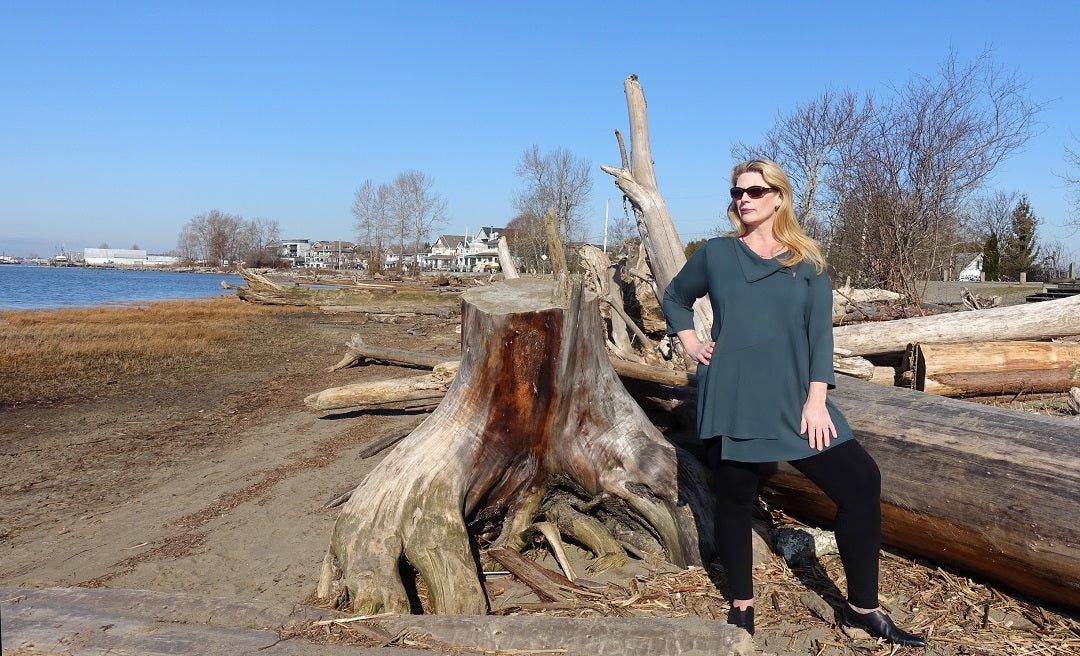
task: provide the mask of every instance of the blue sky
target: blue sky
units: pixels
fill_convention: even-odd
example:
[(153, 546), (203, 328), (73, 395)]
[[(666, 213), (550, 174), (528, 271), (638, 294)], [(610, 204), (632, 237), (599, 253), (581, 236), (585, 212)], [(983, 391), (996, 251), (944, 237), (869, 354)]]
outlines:
[(1080, 134), (1080, 50), (1077, 46), (1078, 3), (932, 2), (662, 3), (510, 2), (42, 2), (0, 4), (0, 252), (27, 255), (108, 245), (164, 252), (174, 248), (183, 224), (209, 209), (278, 221), (283, 237), (356, 240), (350, 208), (355, 187), (365, 179), (387, 183), (399, 172), (415, 168), (433, 178), (451, 217), (442, 231), (459, 234), (512, 219), (516, 164), (526, 147), (567, 148), (596, 167), (589, 236), (601, 239), (606, 199), (621, 213), (620, 195), (599, 164), (619, 164), (614, 129), (629, 130), (622, 80), (636, 72), (648, 99), (652, 149), (660, 188), (683, 241), (708, 235), (722, 220), (733, 142), (758, 142), (776, 118), (831, 87), (885, 94), (917, 74), (932, 75), (952, 49), (963, 62), (992, 47), (994, 61), (1027, 79), (1032, 100), (1047, 103), (1039, 135), (1000, 168), (990, 186), (1027, 194), (1042, 224), (1040, 237), (1062, 241), (1071, 257), (1080, 261), (1080, 234), (1063, 227), (1076, 208), (1059, 177), (1065, 170), (1064, 148)]

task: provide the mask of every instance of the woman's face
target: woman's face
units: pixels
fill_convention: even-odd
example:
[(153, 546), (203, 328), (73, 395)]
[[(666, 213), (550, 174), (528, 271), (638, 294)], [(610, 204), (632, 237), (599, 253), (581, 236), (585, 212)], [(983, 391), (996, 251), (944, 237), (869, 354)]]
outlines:
[[(748, 193), (743, 193), (740, 197), (733, 200), (741, 220), (748, 226), (757, 226), (767, 223), (775, 217), (776, 209), (781, 199), (778, 191), (769, 191), (759, 198), (754, 200)], [(769, 186), (760, 173), (756, 172), (746, 172), (738, 176), (735, 186), (744, 189)]]

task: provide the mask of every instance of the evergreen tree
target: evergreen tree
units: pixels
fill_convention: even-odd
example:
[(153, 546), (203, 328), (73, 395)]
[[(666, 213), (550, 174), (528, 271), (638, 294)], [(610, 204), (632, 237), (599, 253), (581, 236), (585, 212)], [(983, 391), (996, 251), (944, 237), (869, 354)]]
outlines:
[(1034, 264), (1038, 256), (1038, 249), (1036, 239), (1036, 231), (1038, 220), (1034, 214), (1026, 196), (1021, 197), (1011, 216), (1010, 234), (1004, 235), (1004, 247), (1001, 254), (1000, 265), (1000, 273), (1009, 280), (1018, 280), (1021, 272), (1035, 273)]
[(982, 271), (986, 281), (995, 281), (999, 280), (1000, 272), (1000, 257), (998, 237), (995, 231), (991, 230), (990, 234), (983, 247), (983, 256)]
[(707, 240), (705, 239), (699, 239), (697, 240), (693, 240), (687, 243), (684, 249), (684, 254), (688, 259), (697, 249), (705, 244)]

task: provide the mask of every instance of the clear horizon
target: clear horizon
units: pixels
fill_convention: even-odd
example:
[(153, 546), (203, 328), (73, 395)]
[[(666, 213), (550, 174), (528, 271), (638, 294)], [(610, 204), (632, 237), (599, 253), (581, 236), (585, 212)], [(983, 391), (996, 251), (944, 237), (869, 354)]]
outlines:
[(1038, 134), (999, 167), (987, 187), (1026, 194), (1040, 222), (1039, 239), (1060, 242), (1073, 261), (1080, 261), (1080, 233), (1066, 224), (1077, 217), (1077, 203), (1060, 176), (1066, 172), (1065, 147), (1080, 149), (1080, 76), (1075, 65), (1074, 29), (1080, 10), (1073, 2), (1037, 8), (1037, 20), (1016, 20), (1015, 6), (1002, 2), (910, 3), (809, 3), (745, 10), (708, 3), (604, 5), (553, 1), (542, 5), (334, 2), (282, 6), (250, 2), (162, 4), (121, 1), (108, 3), (7, 3), (0, 11), (0, 53), (9, 64), (0, 75), (6, 95), (0, 112), (0, 254), (47, 256), (102, 245), (161, 253), (174, 250), (181, 228), (195, 216), (212, 210), (277, 221), (283, 238), (358, 241), (350, 210), (354, 190), (364, 179), (386, 183), (403, 170), (416, 169), (430, 176), (448, 206), (449, 221), (435, 231), (458, 235), (485, 225), (503, 226), (513, 218), (513, 193), (523, 185), (513, 172), (523, 151), (535, 143), (543, 152), (560, 146), (591, 162), (595, 176), (586, 237), (602, 242), (606, 201), (613, 221), (623, 212), (621, 195), (599, 165), (619, 163), (613, 130), (628, 131), (623, 79), (637, 73), (648, 99), (650, 138), (660, 190), (683, 242), (707, 236), (724, 220), (731, 144), (759, 142), (775, 120), (828, 89), (852, 89), (884, 97), (916, 76), (933, 76), (951, 51), (964, 63), (990, 48), (994, 63), (1026, 79), (1031, 100), (1046, 104)]

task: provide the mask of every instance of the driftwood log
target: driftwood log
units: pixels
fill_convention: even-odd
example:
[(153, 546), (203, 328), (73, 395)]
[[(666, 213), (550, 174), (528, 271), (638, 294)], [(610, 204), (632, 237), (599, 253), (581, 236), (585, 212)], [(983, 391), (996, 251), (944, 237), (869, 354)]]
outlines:
[[(1080, 608), (1080, 433), (1077, 421), (1035, 415), (841, 377), (830, 397), (846, 416), (860, 442), (876, 458), (882, 472), (883, 541), (915, 554), (999, 581), (1023, 593), (1076, 609)], [(830, 501), (796, 471), (784, 465), (764, 487), (764, 498), (793, 514), (826, 524), (835, 511)]]
[[(621, 160), (621, 167), (601, 166), (602, 170), (615, 178), (615, 183), (631, 204), (652, 272), (654, 290), (658, 301), (662, 300), (664, 292), (670, 282), (686, 262), (683, 244), (679, 238), (658, 187), (652, 158), (644, 93), (636, 75), (631, 75), (624, 80), (624, 89), (627, 100), (632, 148), (629, 159), (620, 131), (615, 132), (619, 145)], [(708, 336), (712, 325), (712, 310), (706, 297), (695, 302), (695, 328), (703, 340)]]
[(959, 312), (882, 322), (872, 322), (834, 327), (834, 342), (836, 347), (857, 355), (866, 355), (903, 352), (909, 343), (928, 343), (1027, 340), (1035, 340), (1080, 335), (1080, 295), (1072, 297), (1038, 303), (1001, 307), (969, 312)]
[[(364, 312), (370, 314), (397, 314), (401, 312), (400, 308), (375, 306), (372, 299), (379, 296), (396, 294), (400, 291), (426, 292), (431, 288), (415, 286), (410, 290), (399, 285), (369, 284), (356, 283), (341, 288), (307, 287), (299, 285), (282, 285), (257, 272), (240, 267), (239, 273), (246, 286), (234, 286), (222, 281), (222, 288), (236, 291), (238, 297), (244, 301), (261, 304), (317, 307), (326, 312)], [(406, 314), (419, 314), (449, 317), (455, 310), (454, 306), (458, 300), (456, 296), (446, 295), (443, 303), (410, 304)]]
[(712, 553), (712, 515), (703, 470), (695, 459), (665, 440), (620, 383), (605, 354), (596, 300), (575, 286), (569, 304), (551, 299), (551, 282), (519, 279), (471, 290), (463, 296), (463, 353), (460, 368), (442, 404), (368, 475), (343, 506), (334, 527), (318, 588), (320, 597), (335, 596), (335, 581), (344, 589), (345, 605), (358, 613), (410, 612), (410, 581), (401, 577), (399, 563), (406, 560), (426, 583), (432, 610), (437, 613), (483, 614), (489, 608), (478, 570), (477, 553), (481, 546), (521, 548), (538, 512), (551, 497), (583, 498), (590, 511), (606, 513), (606, 521), (619, 522), (647, 542), (661, 546), (670, 562), (683, 565), (707, 563)]
[(1070, 388), (1080, 386), (1080, 344), (1075, 343), (1015, 341), (935, 344), (910, 344), (906, 350), (902, 366), (901, 378), (908, 387), (934, 394), (957, 397), (1036, 393), (1067, 392)]
[(458, 369), (459, 362), (451, 361), (435, 365), (431, 374), (358, 383), (331, 388), (307, 396), (304, 400), (305, 405), (316, 411), (327, 411), (347, 408), (366, 411), (384, 409), (419, 410), (436, 407), (442, 401)]

